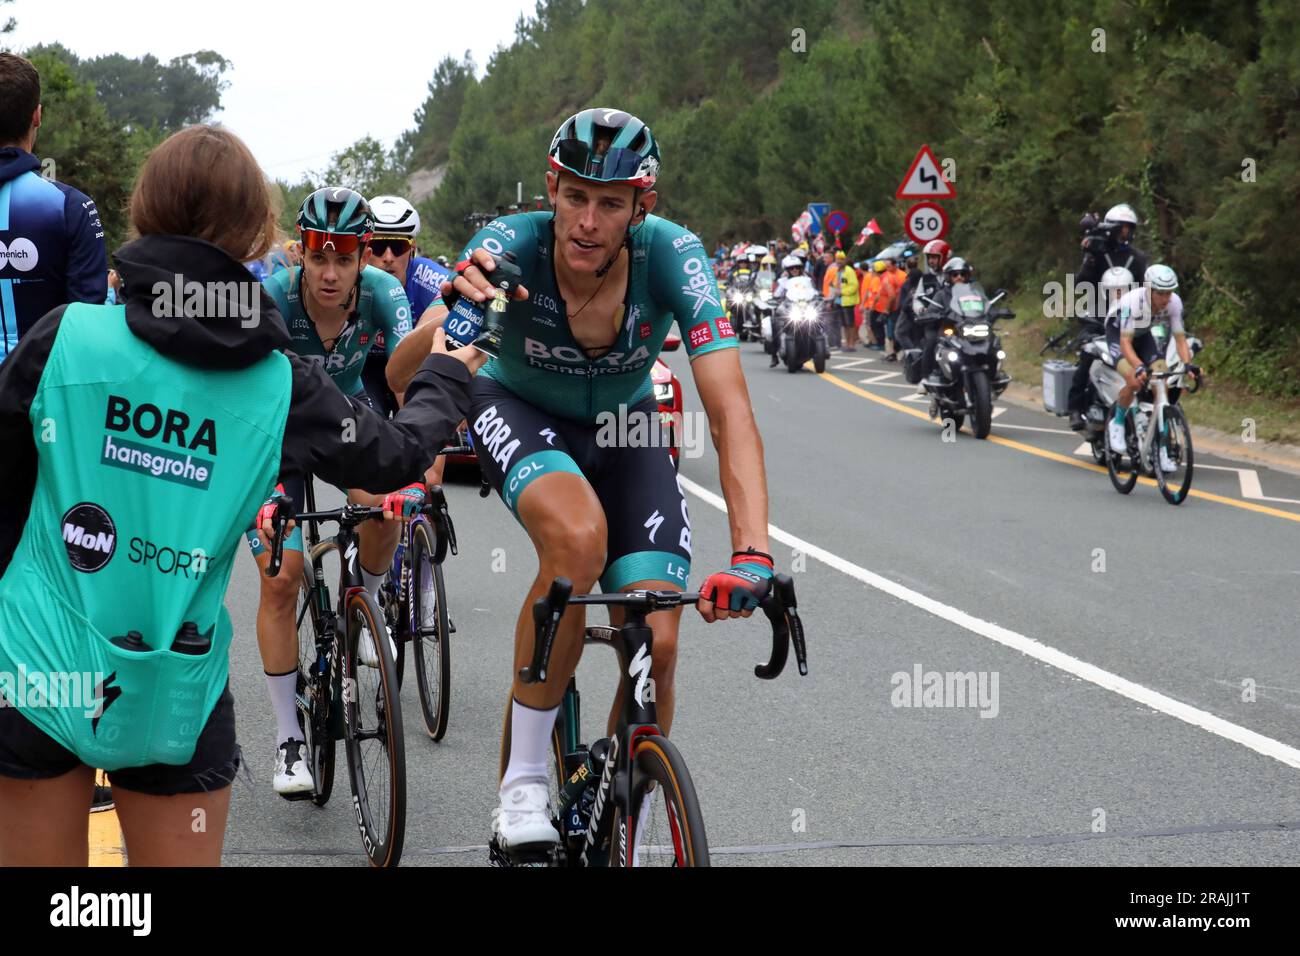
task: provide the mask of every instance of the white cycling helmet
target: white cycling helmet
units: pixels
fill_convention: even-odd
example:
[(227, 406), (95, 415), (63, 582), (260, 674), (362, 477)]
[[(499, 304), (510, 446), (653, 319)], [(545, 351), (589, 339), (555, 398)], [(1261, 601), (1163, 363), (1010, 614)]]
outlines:
[(1131, 206), (1125, 203), (1121, 203), (1108, 209), (1104, 217), (1105, 222), (1110, 223), (1127, 223), (1133, 226), (1135, 232), (1138, 224), (1138, 218), (1136, 213)]
[(369, 203), (374, 221), (374, 235), (379, 236), (400, 236), (415, 239), (420, 229), (420, 219), (418, 211), (406, 200), (398, 196), (386, 195), (374, 197)]
[(1144, 275), (1144, 282), (1156, 291), (1171, 292), (1178, 289), (1178, 280), (1175, 271), (1166, 265), (1158, 264), (1148, 268)]
[(1133, 287), (1135, 280), (1130, 270), (1121, 266), (1114, 266), (1106, 270), (1100, 282), (1100, 287), (1107, 296), (1108, 300), (1116, 294), (1121, 294), (1128, 291)]
[(803, 269), (803, 260), (793, 253), (785, 256), (782, 260), (781, 264), (782, 270), (788, 270), (794, 268)]

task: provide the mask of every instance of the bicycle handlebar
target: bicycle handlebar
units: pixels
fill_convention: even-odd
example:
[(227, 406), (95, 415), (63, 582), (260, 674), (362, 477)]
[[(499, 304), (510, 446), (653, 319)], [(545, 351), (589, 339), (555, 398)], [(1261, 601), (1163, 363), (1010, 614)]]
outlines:
[[(533, 607), (535, 634), (532, 662), (519, 670), (519, 679), (525, 683), (545, 682), (551, 653), (560, 620), (569, 605), (605, 605), (627, 608), (635, 619), (656, 611), (697, 604), (703, 596), (697, 592), (654, 591), (650, 590), (610, 594), (593, 594), (573, 596), (571, 581), (561, 577), (554, 580), (547, 595), (536, 600)], [(755, 665), (755, 676), (767, 680), (775, 679), (783, 670), (787, 662), (790, 644), (794, 643), (797, 665), (802, 677), (808, 674), (805, 635), (798, 613), (793, 581), (789, 575), (778, 574), (760, 605), (772, 626), (772, 650), (768, 662)]]
[[(272, 519), (273, 527), (271, 538), (271, 559), (265, 572), (266, 577), (277, 577), (280, 570), (286, 526), (289, 520), (302, 521), (337, 521), (341, 527), (354, 527), (369, 520), (383, 520), (384, 508), (376, 506), (368, 506), (350, 503), (341, 508), (328, 511), (294, 513), (294, 501), (286, 496), (279, 496), (276, 500), (276, 511)], [(435, 504), (427, 498), (418, 510), (427, 516), (433, 516)]]

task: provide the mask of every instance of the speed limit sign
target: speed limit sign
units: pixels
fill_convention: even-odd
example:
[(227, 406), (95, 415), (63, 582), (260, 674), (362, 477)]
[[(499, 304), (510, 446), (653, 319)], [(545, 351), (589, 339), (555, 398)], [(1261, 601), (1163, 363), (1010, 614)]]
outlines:
[(915, 243), (922, 244), (932, 240), (941, 238), (947, 233), (949, 226), (948, 216), (943, 208), (932, 202), (919, 202), (907, 212), (904, 222), (907, 234)]

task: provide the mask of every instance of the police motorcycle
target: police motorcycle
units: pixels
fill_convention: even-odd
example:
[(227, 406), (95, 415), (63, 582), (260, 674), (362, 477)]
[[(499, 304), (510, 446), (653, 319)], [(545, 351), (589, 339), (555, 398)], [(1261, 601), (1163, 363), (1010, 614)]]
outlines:
[(738, 262), (730, 277), (725, 294), (725, 306), (730, 323), (741, 341), (746, 341), (749, 337), (748, 329), (754, 322), (750, 318), (756, 284), (755, 274), (751, 267)]
[(830, 347), (825, 328), (821, 297), (810, 276), (797, 276), (787, 282), (784, 295), (777, 305), (773, 321), (773, 340), (771, 348), (778, 359), (785, 364), (790, 373), (795, 373), (811, 358), (817, 373), (824, 372), (830, 353)]
[[(949, 289), (946, 303), (924, 295), (917, 297), (927, 308), (920, 320), (941, 322), (939, 340), (934, 344), (937, 372), (921, 382), (931, 399), (929, 412), (932, 419), (952, 420), (958, 430), (969, 414), (972, 432), (977, 439), (986, 439), (991, 427), (993, 400), (1005, 390), (1012, 378), (1000, 368), (1007, 356), (993, 328), (995, 321), (1015, 318), (1011, 309), (992, 307), (1007, 294), (1001, 289), (991, 300), (978, 282), (955, 282)], [(913, 366), (920, 361), (919, 350), (910, 350), (904, 361)], [(955, 271), (951, 260), (944, 271)]]

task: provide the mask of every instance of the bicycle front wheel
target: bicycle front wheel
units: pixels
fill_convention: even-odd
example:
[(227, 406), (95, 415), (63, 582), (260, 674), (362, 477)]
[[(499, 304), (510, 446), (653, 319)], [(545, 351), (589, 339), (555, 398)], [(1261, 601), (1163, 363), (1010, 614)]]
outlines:
[(616, 817), (610, 866), (653, 866), (708, 867), (710, 862), (703, 818), (694, 786), (684, 761), (677, 749), (667, 738), (657, 735), (638, 738), (633, 751), (632, 810), (628, 821), (624, 859), (617, 859), (619, 835), (624, 822)]
[(1165, 432), (1159, 436), (1156, 469), (1157, 484), (1163, 496), (1170, 504), (1179, 505), (1186, 498), (1191, 486), (1193, 471), (1193, 449), (1190, 428), (1180, 408), (1176, 406), (1170, 406), (1165, 409)]
[[(395, 660), (379, 608), (368, 591), (356, 591), (346, 602), (346, 643), (343, 696), (345, 723), (345, 744), (356, 816), (367, 856), (375, 867), (395, 867), (400, 861), (404, 837), (406, 805), (406, 774), (403, 734)], [(366, 667), (359, 662), (358, 642), (370, 639), (377, 652), (379, 667)]]
[(411, 546), (410, 613), (411, 632), (423, 718), (426, 731), (434, 741), (441, 741), (447, 729), (450, 696), (449, 627), (442, 567), (433, 560), (435, 551), (430, 526), (423, 521), (412, 526)]
[[(314, 571), (324, 553), (337, 549), (329, 542), (318, 546), (305, 557), (295, 616), (298, 631), (299, 653), (296, 700), (313, 782), (312, 800), (318, 806), (324, 806), (331, 796), (335, 768), (336, 750), (330, 717), (331, 706), (330, 659), (328, 655), (337, 652), (326, 628), (333, 628), (327, 622), (329, 603), (328, 589), (316, 582)], [(322, 643), (328, 652), (322, 656)]]

